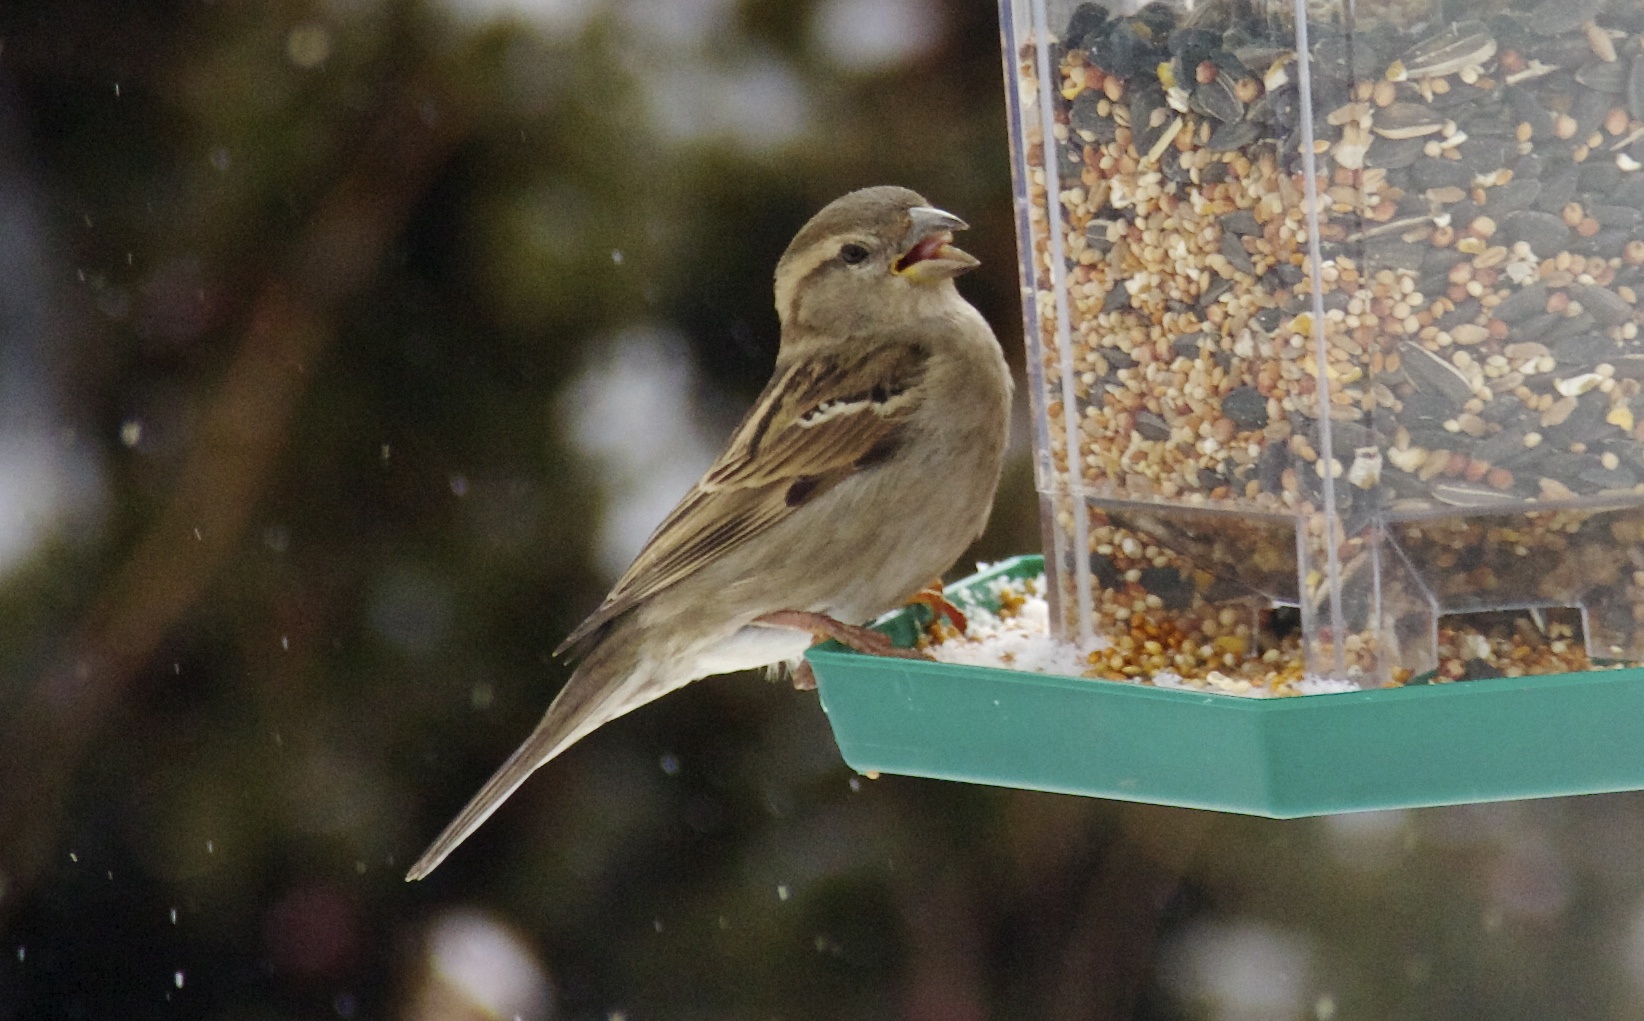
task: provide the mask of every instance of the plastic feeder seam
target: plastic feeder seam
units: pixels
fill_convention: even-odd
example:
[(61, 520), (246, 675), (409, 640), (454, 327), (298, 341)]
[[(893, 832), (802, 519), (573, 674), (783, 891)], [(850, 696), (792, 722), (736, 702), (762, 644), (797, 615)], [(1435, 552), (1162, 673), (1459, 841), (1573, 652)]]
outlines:
[[(1644, 789), (1644, 669), (1498, 679), (1274, 699), (1256, 699), (998, 669), (865, 656), (829, 643), (807, 653), (843, 759), (855, 769), (1278, 818)], [(948, 589), (955, 602), (991, 605), (988, 581), (1040, 574), (1042, 558), (1022, 555), (962, 581)], [(912, 644), (925, 608), (902, 610), (881, 626), (901, 644)]]

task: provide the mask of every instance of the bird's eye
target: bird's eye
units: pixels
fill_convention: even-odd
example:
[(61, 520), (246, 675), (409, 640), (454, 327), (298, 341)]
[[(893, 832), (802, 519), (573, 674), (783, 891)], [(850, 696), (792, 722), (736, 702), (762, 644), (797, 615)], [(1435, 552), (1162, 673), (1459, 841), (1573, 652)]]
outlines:
[(840, 257), (846, 264), (853, 265), (861, 263), (868, 257), (869, 253), (866, 248), (858, 244), (852, 243), (843, 246), (840, 250)]

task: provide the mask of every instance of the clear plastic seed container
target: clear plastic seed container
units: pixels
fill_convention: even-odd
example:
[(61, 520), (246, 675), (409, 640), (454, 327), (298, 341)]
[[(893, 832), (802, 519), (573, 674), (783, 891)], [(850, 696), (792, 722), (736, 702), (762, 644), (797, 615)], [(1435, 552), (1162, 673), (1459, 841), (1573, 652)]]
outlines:
[(1644, 4), (1636, 0), (1253, 2), (1152, 3), (1139, 9), (1053, 0), (1002, 2), (1040, 491), (1057, 627), (1064, 636), (1111, 638), (1091, 662), (1103, 676), (1304, 675), (1374, 686), (1420, 679), (1440, 666), (1439, 633), (1453, 615), (1522, 610), (1526, 660), (1565, 629), (1594, 661), (1644, 658), (1644, 340), (1638, 336), (1644, 273)]

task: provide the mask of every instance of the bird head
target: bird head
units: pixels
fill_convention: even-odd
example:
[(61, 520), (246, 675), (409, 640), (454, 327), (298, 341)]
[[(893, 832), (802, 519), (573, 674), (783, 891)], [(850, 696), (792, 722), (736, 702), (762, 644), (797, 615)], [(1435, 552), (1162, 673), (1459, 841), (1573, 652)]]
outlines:
[(936, 297), (945, 298), (952, 290), (952, 279), (980, 265), (977, 259), (953, 245), (953, 232), (968, 228), (964, 220), (931, 205), (917, 193), (901, 187), (883, 186), (854, 191), (825, 206), (797, 233), (776, 268), (776, 306), (784, 324), (806, 322), (817, 326), (839, 328), (871, 311), (892, 316), (914, 310)]

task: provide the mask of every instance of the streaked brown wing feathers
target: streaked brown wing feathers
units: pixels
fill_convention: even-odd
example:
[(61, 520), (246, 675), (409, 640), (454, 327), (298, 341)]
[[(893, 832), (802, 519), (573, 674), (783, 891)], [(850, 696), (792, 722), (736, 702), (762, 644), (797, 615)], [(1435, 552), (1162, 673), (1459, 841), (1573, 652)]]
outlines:
[(895, 444), (897, 431), (919, 403), (915, 386), (923, 372), (927, 353), (915, 344), (879, 346), (851, 359), (834, 356), (802, 360), (775, 376), (714, 465), (665, 520), (598, 610), (571, 634), (555, 653), (581, 652), (606, 623), (644, 599), (668, 587), (765, 530), (859, 470), (858, 462), (877, 463), (874, 453)]

